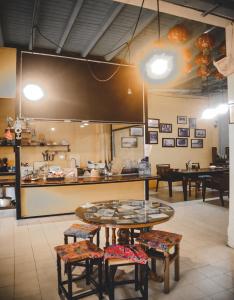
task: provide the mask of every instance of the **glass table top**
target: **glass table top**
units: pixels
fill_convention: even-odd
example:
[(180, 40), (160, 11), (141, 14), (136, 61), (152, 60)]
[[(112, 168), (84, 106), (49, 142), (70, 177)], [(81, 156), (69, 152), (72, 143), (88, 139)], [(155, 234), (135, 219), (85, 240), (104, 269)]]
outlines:
[(87, 203), (81, 206), (76, 209), (76, 215), (83, 221), (88, 223), (95, 224), (102, 226), (123, 227), (136, 228), (152, 226), (156, 224), (164, 222), (171, 218), (174, 214), (174, 209), (166, 204), (161, 203), (157, 201), (147, 200), (112, 200), (110, 201), (106, 201), (91, 203)]

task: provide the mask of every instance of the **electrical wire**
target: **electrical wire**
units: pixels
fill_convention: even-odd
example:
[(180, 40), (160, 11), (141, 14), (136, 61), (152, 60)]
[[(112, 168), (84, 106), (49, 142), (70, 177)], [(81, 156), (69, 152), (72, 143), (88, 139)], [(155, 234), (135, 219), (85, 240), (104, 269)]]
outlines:
[(161, 33), (160, 18), (160, 13), (159, 0), (157, 0), (157, 16), (158, 30), (158, 41), (160, 42), (161, 37)]
[[(127, 47), (122, 60), (124, 61), (128, 53), (129, 55), (128, 60), (129, 58), (129, 65), (130, 63), (130, 46), (134, 38), (140, 19), (144, 5), (145, 0), (142, 0), (141, 6), (138, 15), (137, 20), (135, 24), (133, 32), (131, 38), (129, 42), (125, 42), (119, 46), (104, 54), (104, 56), (106, 56), (120, 49), (124, 46), (126, 45)], [(89, 71), (93, 78), (97, 81), (102, 82), (106, 82), (113, 78), (118, 72), (120, 69), (121, 65), (117, 66), (116, 70), (110, 75), (107, 76), (109, 77), (103, 78), (99, 78), (92, 69), (91, 64), (90, 64), (88, 59), (86, 60), (88, 67)], [(60, 45), (56, 43), (52, 40), (42, 33), (38, 25), (36, 25), (32, 28), (35, 28), (41, 37), (42, 37), (49, 42), (55, 46), (60, 48)]]

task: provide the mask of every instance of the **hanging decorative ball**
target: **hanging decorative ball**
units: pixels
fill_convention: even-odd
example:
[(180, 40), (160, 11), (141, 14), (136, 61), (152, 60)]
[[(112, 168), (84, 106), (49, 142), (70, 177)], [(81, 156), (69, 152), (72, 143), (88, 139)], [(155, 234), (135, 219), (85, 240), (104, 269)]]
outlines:
[(184, 42), (188, 40), (189, 34), (187, 29), (184, 25), (180, 24), (178, 24), (171, 28), (168, 33), (168, 40), (172, 42), (175, 42), (180, 43)]
[(218, 80), (222, 80), (226, 77), (222, 74), (217, 70), (216, 70), (214, 71), (213, 71), (211, 75), (217, 79)]
[(198, 65), (203, 65), (201, 64), (208, 65), (209, 65), (211, 61), (211, 56), (208, 54), (199, 53), (195, 58), (195, 63)]
[(190, 49), (189, 48), (185, 48), (182, 50), (182, 54), (185, 62), (187, 62), (191, 61), (192, 57), (192, 53)]
[(183, 69), (183, 72), (186, 74), (188, 74), (192, 71), (193, 67), (192, 63), (186, 63)]
[(197, 74), (199, 77), (206, 78), (210, 75), (210, 69), (207, 67), (209, 66), (203, 65), (201, 66), (197, 69)]
[(204, 52), (204, 51), (208, 51), (212, 50), (215, 44), (215, 42), (212, 36), (208, 33), (207, 34), (203, 34), (197, 38), (196, 43), (197, 48)]
[(218, 49), (221, 55), (226, 56), (226, 44), (224, 40), (223, 44), (222, 42)]

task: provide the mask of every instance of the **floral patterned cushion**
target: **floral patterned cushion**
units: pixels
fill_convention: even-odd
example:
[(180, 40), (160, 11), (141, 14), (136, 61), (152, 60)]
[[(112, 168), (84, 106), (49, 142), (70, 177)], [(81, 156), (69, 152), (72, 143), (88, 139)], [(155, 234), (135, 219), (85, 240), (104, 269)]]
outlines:
[(165, 252), (169, 252), (172, 247), (173, 247), (181, 241), (182, 237), (182, 235), (168, 232), (164, 231), (155, 230), (151, 230), (151, 231), (145, 233), (141, 233), (137, 241), (144, 245), (148, 246), (146, 247), (152, 248), (158, 251)]
[(140, 245), (111, 245), (105, 249), (104, 259), (113, 259), (111, 258), (119, 259), (126, 259), (136, 263), (142, 264), (146, 264), (148, 260), (148, 256), (147, 255), (141, 247)]
[(84, 240), (76, 243), (70, 244), (60, 245), (55, 247), (55, 250), (62, 260), (66, 262), (73, 262), (88, 259), (102, 258), (104, 256), (104, 252), (94, 244), (93, 244), (88, 241)]
[(73, 224), (73, 225), (66, 230), (65, 229), (64, 235), (77, 237), (78, 238), (86, 239), (94, 236), (100, 229), (100, 227), (94, 225), (84, 224)]

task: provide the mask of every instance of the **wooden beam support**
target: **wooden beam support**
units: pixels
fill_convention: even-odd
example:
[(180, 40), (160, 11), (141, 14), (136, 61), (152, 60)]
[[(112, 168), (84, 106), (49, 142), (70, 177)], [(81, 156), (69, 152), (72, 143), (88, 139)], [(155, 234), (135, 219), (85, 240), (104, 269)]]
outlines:
[(103, 23), (93, 37), (91, 41), (87, 46), (86, 48), (82, 53), (82, 57), (86, 57), (94, 47), (115, 19), (119, 14), (124, 6), (124, 4), (118, 3), (113, 3), (109, 11), (108, 12), (106, 17)]
[(84, 2), (84, 0), (77, 0), (72, 12), (72, 13), (68, 21), (64, 31), (61, 37), (59, 42), (59, 46), (56, 50), (56, 53), (59, 54), (60, 54), (63, 47), (73, 26), (76, 19), (79, 14), (81, 9)]
[[(201, 14), (201, 12), (191, 8), (185, 7), (175, 4), (170, 3), (162, 0), (160, 0), (160, 12), (161, 12), (192, 20), (224, 28), (231, 24), (231, 21), (224, 18), (212, 15), (207, 15), (203, 17)], [(154, 0), (146, 0), (143, 8), (147, 8), (153, 10), (157, 10), (157, 2)], [(142, 1), (140, 0), (113, 0), (115, 1), (131, 5), (140, 6), (141, 6)]]
[(29, 50), (32, 51), (34, 46), (35, 40), (36, 29), (35, 26), (37, 25), (39, 12), (40, 2), (40, 0), (34, 0), (33, 14), (32, 23), (30, 39), (29, 44)]

